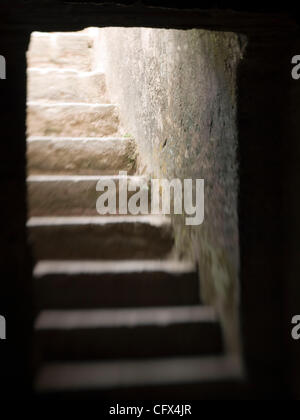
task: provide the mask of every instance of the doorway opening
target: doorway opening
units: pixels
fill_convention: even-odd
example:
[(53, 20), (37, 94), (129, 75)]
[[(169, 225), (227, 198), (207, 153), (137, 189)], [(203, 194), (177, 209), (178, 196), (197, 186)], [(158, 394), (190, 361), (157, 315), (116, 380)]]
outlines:
[[(36, 344), (39, 355), (36, 362), (36, 388), (41, 392), (109, 392), (147, 386), (167, 387), (176, 384), (180, 396), (187, 383), (195, 387), (195, 392), (208, 381), (225, 382), (228, 393), (241, 378), (238, 314), (239, 286), (239, 249), (237, 203), (238, 179), (237, 173), (236, 70), (243, 53), (237, 34), (195, 30), (172, 30), (145, 28), (116, 28), (89, 28), (73, 33), (32, 33), (28, 54), (27, 85), (27, 155), (29, 219), (28, 227), (35, 260), (34, 277), (37, 316), (35, 326)], [(169, 217), (146, 215), (98, 215), (96, 205), (98, 194), (96, 186), (100, 176), (108, 182), (122, 181), (124, 175), (119, 172), (126, 172), (126, 181), (137, 187), (150, 177), (169, 179), (205, 179), (205, 212), (203, 224), (186, 227), (184, 214), (174, 214)]]

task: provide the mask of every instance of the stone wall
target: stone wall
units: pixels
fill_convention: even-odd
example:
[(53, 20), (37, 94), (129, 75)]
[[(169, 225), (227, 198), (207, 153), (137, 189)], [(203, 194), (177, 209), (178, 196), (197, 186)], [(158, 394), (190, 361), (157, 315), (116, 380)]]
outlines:
[(142, 28), (106, 28), (99, 31), (98, 55), (99, 64), (105, 72), (110, 98), (120, 106), (123, 130), (134, 137), (138, 146), (140, 171), (160, 178), (205, 179), (205, 222), (199, 226), (185, 226), (184, 215), (173, 218), (177, 251), (183, 257), (192, 258), (198, 262), (203, 301), (216, 305), (224, 323), (228, 348), (237, 350), (239, 345), (237, 323), (239, 257), (237, 202), (238, 180), (237, 172), (236, 83), (236, 71), (245, 43), (244, 38), (232, 33), (220, 33), (195, 29), (186, 31)]

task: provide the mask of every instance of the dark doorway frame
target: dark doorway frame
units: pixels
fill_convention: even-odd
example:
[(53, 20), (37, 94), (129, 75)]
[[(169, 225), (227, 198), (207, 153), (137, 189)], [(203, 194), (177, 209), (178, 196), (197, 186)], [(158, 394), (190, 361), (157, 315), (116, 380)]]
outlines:
[(287, 254), (287, 244), (292, 244), (287, 231), (290, 223), (288, 204), (291, 200), (292, 191), (285, 188), (295, 174), (288, 164), (297, 151), (297, 114), (291, 122), (294, 96), (297, 91), (290, 78), (290, 57), (294, 55), (299, 36), (297, 23), (286, 13), (247, 12), (223, 10), (180, 10), (172, 6), (168, 8), (151, 7), (151, 1), (119, 5), (117, 1), (107, 5), (85, 2), (33, 1), (22, 2), (21, 7), (14, 7), (14, 2), (4, 2), (3, 24), (0, 30), (0, 54), (6, 58), (8, 79), (1, 81), (2, 150), (0, 163), (2, 194), (6, 198), (2, 209), (3, 232), (1, 236), (1, 277), (2, 281), (1, 310), (7, 321), (7, 340), (1, 344), (1, 368), (5, 394), (9, 396), (31, 396), (31, 368), (30, 363), (32, 320), (32, 271), (31, 252), (27, 244), (26, 224), (26, 138), (25, 134), (26, 100), (26, 54), (31, 31), (77, 31), (89, 26), (142, 26), (181, 29), (197, 28), (241, 33), (248, 37), (248, 47), (238, 73), (238, 115), (240, 184), (239, 199), (239, 224), (241, 259), (241, 313), (243, 349), (249, 382), (257, 395), (279, 398), (295, 394), (296, 384), (294, 377), (299, 376), (300, 367), (295, 369), (298, 352), (289, 339), (289, 318), (299, 303), (299, 299), (292, 299), (293, 291), (291, 284), (295, 270), (297, 254), (296, 247)]

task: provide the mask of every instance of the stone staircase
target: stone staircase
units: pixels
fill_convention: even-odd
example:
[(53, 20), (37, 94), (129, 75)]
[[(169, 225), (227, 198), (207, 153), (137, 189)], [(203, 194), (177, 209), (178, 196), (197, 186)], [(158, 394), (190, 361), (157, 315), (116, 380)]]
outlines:
[(224, 354), (220, 325), (212, 308), (202, 305), (199, 298), (198, 279), (195, 266), (189, 262), (174, 260), (172, 230), (169, 218), (160, 216), (128, 215), (98, 216), (96, 210), (96, 183), (100, 176), (118, 180), (118, 171), (125, 170), (130, 174), (131, 182), (139, 181), (139, 176), (135, 175), (134, 140), (121, 134), (117, 106), (109, 103), (105, 83), (105, 75), (93, 69), (94, 52), (93, 37), (89, 30), (76, 33), (33, 34), (28, 55), (28, 101), (27, 116), (28, 204), (29, 210), (28, 231), (35, 259), (34, 285), (37, 314), (35, 325), (36, 373), (35, 386), (37, 395), (48, 398), (85, 398), (104, 397), (149, 398), (156, 397), (187, 398), (205, 398), (224, 397), (238, 385), (241, 373), (239, 364)]

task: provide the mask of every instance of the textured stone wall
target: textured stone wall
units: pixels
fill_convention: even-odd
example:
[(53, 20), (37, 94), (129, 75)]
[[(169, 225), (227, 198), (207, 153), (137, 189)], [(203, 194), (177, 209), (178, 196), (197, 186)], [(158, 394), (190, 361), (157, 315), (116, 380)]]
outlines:
[(139, 28), (106, 28), (99, 31), (99, 61), (105, 72), (111, 100), (120, 105), (123, 130), (134, 136), (138, 147), (140, 159), (139, 170), (161, 178), (203, 178), (205, 182), (205, 219), (201, 226), (184, 226), (184, 216), (173, 217), (177, 249), (180, 255), (194, 259), (199, 263), (199, 272), (204, 302), (212, 303), (219, 309), (224, 323), (228, 345), (232, 349), (238, 349), (237, 317), (239, 256), (237, 203), (238, 179), (237, 173), (236, 82), (236, 71), (245, 43), (244, 39), (235, 34), (198, 30), (174, 30)]

